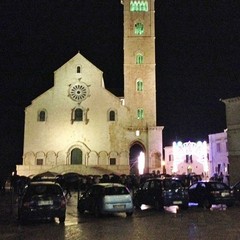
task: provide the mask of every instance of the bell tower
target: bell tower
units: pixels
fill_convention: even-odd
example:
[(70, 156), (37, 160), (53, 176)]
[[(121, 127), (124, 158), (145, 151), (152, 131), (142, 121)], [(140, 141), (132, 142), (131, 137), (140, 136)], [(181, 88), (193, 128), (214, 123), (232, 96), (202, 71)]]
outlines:
[(122, 0), (122, 4), (124, 5), (124, 77), (124, 92), (125, 104), (130, 110), (131, 127), (147, 128), (156, 126), (156, 73), (155, 69), (156, 65), (155, 60), (155, 19), (154, 0)]

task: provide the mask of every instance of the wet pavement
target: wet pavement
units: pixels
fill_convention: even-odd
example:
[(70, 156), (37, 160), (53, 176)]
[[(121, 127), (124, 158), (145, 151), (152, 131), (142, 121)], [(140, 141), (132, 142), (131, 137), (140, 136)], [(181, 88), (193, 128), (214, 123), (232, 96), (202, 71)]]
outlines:
[(7, 240), (44, 240), (87, 240), (91, 239), (116, 240), (153, 240), (157, 239), (166, 240), (235, 240), (240, 240), (240, 205), (236, 203), (236, 206), (229, 208), (222, 206), (215, 206), (210, 210), (200, 208), (196, 206), (192, 206), (187, 210), (181, 211), (176, 207), (165, 208), (165, 212), (159, 212), (146, 206), (142, 206), (142, 210), (136, 210), (133, 216), (128, 218), (123, 214), (119, 214), (112, 216), (107, 216), (100, 218), (96, 218), (90, 214), (78, 215), (77, 208), (77, 193), (73, 193), (71, 198), (67, 201), (67, 213), (65, 225), (58, 224), (58, 220), (52, 223), (29, 224), (22, 226), (18, 224), (16, 216), (16, 198), (9, 193), (4, 196), (0, 195), (0, 239)]

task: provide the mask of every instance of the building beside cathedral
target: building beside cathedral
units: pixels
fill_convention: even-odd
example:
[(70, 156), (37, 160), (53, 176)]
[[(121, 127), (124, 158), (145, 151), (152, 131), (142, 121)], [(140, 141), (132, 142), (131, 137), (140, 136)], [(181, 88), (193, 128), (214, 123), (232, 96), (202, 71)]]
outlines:
[(173, 142), (173, 145), (164, 147), (164, 154), (165, 158), (161, 165), (164, 167), (164, 171), (168, 174), (192, 174), (201, 175), (203, 178), (208, 179), (214, 176), (218, 176), (222, 175), (228, 178), (229, 174), (229, 163), (228, 159), (227, 138), (227, 131), (208, 135), (208, 144), (206, 141), (190, 142)]
[(228, 136), (228, 141), (229, 161), (229, 162), (230, 184), (233, 185), (239, 181), (240, 181), (240, 140), (239, 142), (240, 136), (240, 97), (236, 97), (232, 98), (221, 100), (225, 105), (226, 113), (227, 132)]
[(84, 174), (102, 174), (106, 173), (129, 174), (137, 164), (137, 158), (129, 157), (134, 155), (134, 149), (138, 149), (138, 153), (144, 153), (144, 172), (150, 172), (161, 167), (162, 151), (162, 136), (163, 126), (156, 126), (156, 93), (155, 30), (155, 19), (154, 0), (145, 0), (137, 1), (123, 0), (124, 34), (123, 38), (124, 44), (124, 97), (116, 96), (105, 88), (103, 76), (103, 72), (95, 66), (79, 53), (54, 72), (54, 86), (33, 100), (31, 104), (25, 110), (23, 164), (17, 166), (17, 174), (27, 176), (47, 171), (51, 171), (59, 173), (72, 171)]

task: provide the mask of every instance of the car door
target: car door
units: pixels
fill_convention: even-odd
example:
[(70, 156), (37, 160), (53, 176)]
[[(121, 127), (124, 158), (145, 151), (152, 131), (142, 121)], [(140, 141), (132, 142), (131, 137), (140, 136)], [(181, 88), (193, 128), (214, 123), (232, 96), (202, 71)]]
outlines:
[(150, 195), (149, 193), (151, 200), (151, 205), (156, 205), (156, 202), (161, 205), (163, 205), (163, 195), (162, 197), (163, 193), (162, 194), (163, 190), (163, 181), (159, 179), (156, 179), (152, 181), (149, 187), (150, 191)]
[(94, 186), (92, 187), (90, 187), (84, 194), (81, 200), (83, 203), (85, 210), (89, 210), (90, 211), (94, 208), (95, 202), (95, 196), (94, 192), (96, 191)]
[(146, 181), (141, 187), (137, 194), (138, 201), (143, 204), (149, 204), (150, 201), (148, 200), (150, 199), (149, 196), (149, 185), (150, 181)]
[(191, 185), (188, 190), (189, 194), (189, 202), (196, 202), (194, 203), (198, 202), (198, 189), (199, 191), (198, 187), (198, 183), (195, 183)]

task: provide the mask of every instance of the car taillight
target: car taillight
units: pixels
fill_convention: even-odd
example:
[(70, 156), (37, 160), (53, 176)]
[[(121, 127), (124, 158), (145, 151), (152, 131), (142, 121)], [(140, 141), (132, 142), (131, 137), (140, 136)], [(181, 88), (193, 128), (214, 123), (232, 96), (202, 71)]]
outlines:
[(220, 191), (211, 191), (211, 194), (214, 196), (219, 196), (220, 195)]
[(23, 205), (23, 207), (28, 208), (30, 207), (30, 202), (24, 202)]

